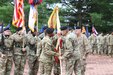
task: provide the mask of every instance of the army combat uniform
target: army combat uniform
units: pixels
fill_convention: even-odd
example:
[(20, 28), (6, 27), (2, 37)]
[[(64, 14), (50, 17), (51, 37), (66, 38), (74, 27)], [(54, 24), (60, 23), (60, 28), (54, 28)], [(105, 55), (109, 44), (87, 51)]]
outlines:
[(66, 75), (72, 75), (73, 72), (73, 70), (76, 75), (81, 75), (81, 63), (80, 59), (81, 57), (80, 52), (78, 47), (77, 36), (73, 33), (68, 33), (66, 34), (68, 35), (64, 36), (63, 41), (63, 52), (61, 53), (63, 53), (62, 57), (64, 61), (65, 59), (66, 64), (65, 68), (66, 66)]
[(82, 75), (85, 75), (86, 63), (86, 58), (88, 53), (91, 52), (91, 46), (87, 38), (84, 34), (81, 34), (81, 35), (77, 37), (77, 39), (78, 43), (81, 56), (81, 63), (82, 71)]
[(113, 35), (111, 34), (110, 33), (109, 37), (108, 41), (109, 39), (108, 48), (108, 55), (113, 56)]
[(40, 68), (39, 66), (40, 70), (40, 73), (39, 71), (40, 75), (51, 75), (51, 72), (53, 64), (53, 56), (57, 56), (58, 54), (52, 50), (54, 50), (54, 49), (52, 45), (52, 39), (51, 41), (49, 36), (45, 36), (41, 42), (42, 44), (42, 49), (39, 59), (40, 64), (39, 62), (39, 64)]
[[(28, 64), (30, 69), (29, 70), (29, 75), (37, 75), (38, 68), (39, 67), (35, 64), (39, 62), (36, 62), (37, 58), (36, 57), (37, 45), (40, 41), (40, 39), (38, 37), (34, 36), (30, 33), (26, 35), (26, 41), (27, 39), (26, 48), (27, 52)], [(34, 67), (36, 66), (37, 70), (36, 73)]]
[(6, 64), (5, 75), (9, 75), (10, 74), (13, 63), (13, 43), (12, 42), (14, 41), (9, 38), (11, 37), (5, 37), (4, 40), (5, 49), (4, 53), (6, 54), (7, 59)]
[(93, 33), (88, 39), (89, 39), (92, 49), (92, 51), (90, 51), (94, 54), (97, 54), (98, 53), (97, 49), (98, 51), (97, 47), (98, 49), (97, 44), (97, 35), (96, 37)]
[(14, 60), (15, 68), (14, 75), (23, 75), (25, 63), (26, 63), (26, 52), (23, 52), (22, 49), (24, 48), (23, 45), (23, 35), (16, 33), (14, 33), (11, 37), (12, 41), (13, 39), (14, 45), (13, 43), (14, 49)]
[(103, 45), (104, 45), (103, 53), (107, 55), (108, 51), (107, 53), (108, 49), (108, 34), (103, 36), (104, 40), (103, 39), (104, 43)]
[(5, 54), (3, 54), (4, 52), (4, 46), (3, 42), (4, 42), (2, 38), (3, 38), (2, 34), (0, 32), (0, 75), (5, 75), (6, 63), (7, 59)]
[(104, 46), (104, 39), (101, 33), (98, 37), (98, 54), (103, 54)]

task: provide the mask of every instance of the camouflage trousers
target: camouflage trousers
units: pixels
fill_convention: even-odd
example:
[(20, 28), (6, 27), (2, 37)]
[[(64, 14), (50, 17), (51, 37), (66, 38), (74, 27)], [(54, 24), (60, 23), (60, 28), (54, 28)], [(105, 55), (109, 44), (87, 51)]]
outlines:
[(98, 49), (96, 44), (93, 44), (92, 49), (92, 53), (96, 53), (97, 55), (98, 51), (97, 52)]
[(58, 62), (54, 62), (53, 69), (53, 71), (54, 75), (60, 75), (60, 62), (56, 63)]
[(103, 44), (99, 44), (101, 45), (98, 45), (98, 54), (103, 54), (104, 47)]
[(8, 56), (7, 59), (6, 64), (5, 75), (9, 75), (10, 74), (13, 63), (13, 57), (12, 56)]
[(38, 75), (37, 74), (39, 67), (39, 63), (38, 58), (35, 58), (35, 60), (33, 64), (34, 64), (33, 68), (34, 72), (34, 75)]
[(86, 67), (86, 59), (81, 59), (81, 75), (85, 75)]
[(52, 68), (53, 64), (51, 63), (39, 62), (39, 74), (42, 75), (51, 75)]
[(0, 55), (0, 75), (5, 75), (6, 62), (7, 60), (6, 56), (1, 57)]
[(37, 71), (35, 71), (36, 69), (33, 68), (35, 67), (39, 67), (35, 64), (36, 62), (36, 57), (34, 56), (28, 56), (28, 60), (29, 70), (29, 75), (37, 75), (38, 68)]
[(70, 58), (66, 60), (66, 75), (72, 75), (73, 73), (74, 70), (75, 75), (81, 75), (81, 63), (80, 59)]
[(113, 55), (113, 45), (109, 45), (108, 48), (108, 55)]
[(23, 75), (24, 71), (24, 67), (26, 62), (26, 56), (24, 55), (14, 55), (14, 60), (15, 68), (14, 75)]
[(108, 51), (108, 45), (106, 44), (105, 43), (103, 53), (107, 55)]

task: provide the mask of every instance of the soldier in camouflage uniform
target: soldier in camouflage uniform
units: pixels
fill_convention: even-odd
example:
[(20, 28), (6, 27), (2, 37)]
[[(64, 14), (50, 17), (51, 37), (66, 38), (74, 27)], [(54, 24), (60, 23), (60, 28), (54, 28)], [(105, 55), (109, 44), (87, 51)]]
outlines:
[(13, 63), (13, 44), (11, 38), (10, 40), (11, 30), (10, 32), (9, 28), (8, 28), (4, 30), (4, 36), (5, 34), (4, 39), (4, 44), (5, 48), (4, 53), (6, 54), (7, 58), (6, 64), (5, 75), (9, 75), (10, 74)]
[(46, 36), (42, 39), (44, 40), (41, 40), (42, 49), (39, 59), (39, 63), (40, 61), (39, 65), (40, 67), (39, 66), (40, 70), (40, 72), (39, 70), (40, 75), (51, 75), (52, 68), (53, 64), (53, 57), (55, 56), (59, 56), (59, 54), (55, 52), (54, 53), (54, 49), (52, 45), (52, 39), (51, 41), (50, 37), (52, 34), (54, 30), (50, 28), (47, 28), (46, 31)]
[(98, 41), (98, 54), (103, 54), (104, 46), (104, 42), (103, 33), (102, 33), (97, 37)]
[(109, 40), (108, 49), (108, 55), (113, 56), (113, 31), (109, 36)]
[(23, 34), (24, 34), (21, 27), (19, 28), (18, 28), (16, 33), (15, 33), (10, 37), (12, 41), (13, 40), (14, 45), (13, 43), (14, 49), (14, 60), (15, 68), (14, 75), (23, 75), (25, 63), (26, 63), (26, 52), (24, 48), (24, 46), (23, 48), (25, 41), (24, 43), (24, 38)]
[(0, 75), (5, 75), (6, 63), (6, 59), (7, 61), (6, 56), (4, 53), (4, 47), (5, 49), (4, 42), (4, 36), (1, 30), (0, 33)]
[[(37, 75), (37, 74), (38, 68), (37, 71), (35, 73), (34, 66), (37, 66), (37, 69), (38, 67), (35, 63), (35, 62), (37, 58), (36, 57), (37, 45), (40, 41), (40, 40), (36, 35), (35, 37), (34, 32), (30, 32), (32, 33), (28, 33), (25, 38), (26, 38), (26, 47), (25, 48), (27, 52), (28, 63), (29, 67), (29, 75)], [(36, 61), (36, 63), (37, 63), (37, 62)]]
[(65, 60), (66, 64), (65, 67), (66, 71), (66, 75), (72, 75), (73, 73), (73, 69), (75, 73), (77, 75), (81, 75), (81, 67), (79, 66), (81, 66), (80, 62), (81, 64), (80, 57), (81, 59), (80, 52), (78, 47), (77, 36), (76, 37), (75, 33), (71, 32), (69, 32), (68, 28), (66, 26), (62, 26), (64, 27), (61, 27), (61, 32), (63, 36), (63, 41), (62, 56), (60, 58), (61, 60)]
[(107, 34), (106, 37), (106, 46), (107, 44), (106, 49), (106, 55), (108, 55), (108, 50), (109, 52), (108, 48), (109, 42), (109, 34)]
[[(58, 58), (59, 57), (54, 57), (55, 61), (54, 60), (53, 71), (54, 75), (60, 75), (60, 62)], [(53, 45), (55, 49), (53, 50), (56, 52), (58, 52), (60, 50), (55, 48), (57, 44), (58, 39), (58, 35), (60, 35), (60, 32), (59, 34), (55, 34), (51, 35), (54, 37), (51, 37), (52, 42), (53, 40)]]
[(98, 51), (97, 46), (97, 36), (93, 34), (90, 34), (92, 35), (88, 38), (90, 42), (92, 49), (92, 51), (90, 51), (94, 54), (97, 53), (97, 49)]
[(108, 41), (107, 36), (108, 38), (108, 34), (106, 35), (103, 36), (104, 45), (103, 43), (104, 46), (103, 53), (107, 55), (108, 47)]
[(88, 40), (86, 36), (85, 35), (81, 33), (81, 28), (79, 26), (75, 28), (77, 29), (74, 31), (76, 31), (78, 44), (81, 56), (81, 66), (82, 70), (81, 71), (82, 75), (85, 75), (86, 63), (86, 59), (88, 55), (91, 51), (91, 45), (90, 45)]

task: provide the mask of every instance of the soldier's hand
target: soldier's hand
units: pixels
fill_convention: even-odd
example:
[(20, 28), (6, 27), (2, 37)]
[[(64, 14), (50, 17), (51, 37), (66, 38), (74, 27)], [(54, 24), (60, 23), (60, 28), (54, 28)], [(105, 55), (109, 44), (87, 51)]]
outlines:
[(65, 59), (61, 56), (59, 56), (59, 58), (60, 60)]
[(1, 53), (1, 57), (4, 57), (6, 55), (2, 54)]
[(62, 37), (61, 36), (61, 32), (57, 33), (58, 38)]
[(56, 56), (62, 56), (58, 53), (56, 53)]
[(2, 54), (1, 53), (1, 57), (5, 59), (6, 59), (6, 55)]
[(25, 52), (27, 50), (24, 48), (22, 48), (22, 51)]

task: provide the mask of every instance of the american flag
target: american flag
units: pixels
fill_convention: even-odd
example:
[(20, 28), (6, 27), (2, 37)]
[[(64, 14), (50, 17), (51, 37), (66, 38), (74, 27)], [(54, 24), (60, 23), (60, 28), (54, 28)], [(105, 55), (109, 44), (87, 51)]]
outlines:
[(19, 27), (23, 27), (24, 25), (24, 5), (23, 0), (14, 0), (14, 12), (12, 24), (16, 27), (18, 28)]

